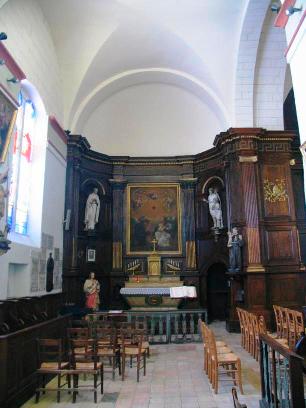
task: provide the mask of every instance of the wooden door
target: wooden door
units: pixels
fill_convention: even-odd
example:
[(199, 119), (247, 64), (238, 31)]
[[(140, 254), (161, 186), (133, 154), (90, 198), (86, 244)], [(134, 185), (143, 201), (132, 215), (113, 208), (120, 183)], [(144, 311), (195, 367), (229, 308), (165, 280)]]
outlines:
[(219, 263), (211, 265), (207, 272), (207, 290), (208, 312), (208, 316), (210, 321), (217, 320), (225, 320), (227, 316), (228, 304), (228, 284), (227, 279), (225, 274), (227, 270), (226, 265)]

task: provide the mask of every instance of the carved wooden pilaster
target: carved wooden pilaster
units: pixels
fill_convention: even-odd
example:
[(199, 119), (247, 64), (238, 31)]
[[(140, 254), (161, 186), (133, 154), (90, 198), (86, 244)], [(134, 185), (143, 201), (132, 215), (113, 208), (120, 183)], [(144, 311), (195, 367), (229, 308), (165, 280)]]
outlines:
[(82, 159), (82, 154), (88, 150), (89, 150), (90, 146), (86, 139), (81, 136), (75, 135), (70, 135), (68, 139), (67, 152), (66, 194), (65, 211), (65, 218), (70, 211), (70, 221), (65, 228), (64, 235), (63, 284), (63, 289), (67, 294), (68, 298), (67, 299), (68, 302), (74, 302), (78, 301), (77, 297), (79, 292), (77, 277), (79, 273), (78, 260), (78, 230), (80, 211), (79, 207), (80, 189), (80, 175)]
[(119, 179), (111, 179), (110, 182), (112, 186), (113, 192), (113, 258), (112, 267), (113, 271), (121, 271), (123, 266), (122, 262), (123, 252), (123, 245), (124, 239), (123, 235), (124, 227), (124, 192), (127, 182), (121, 178)]
[(184, 225), (186, 245), (186, 268), (189, 270), (197, 269), (196, 253), (195, 234), (195, 190), (197, 178), (191, 178), (187, 179), (183, 179), (180, 181), (183, 192), (184, 214)]
[(249, 272), (259, 271), (263, 273), (264, 269), (262, 262), (260, 243), (259, 218), (259, 211), (258, 207), (259, 199), (257, 195), (257, 165), (258, 159), (256, 155), (250, 156), (240, 155), (239, 159), (241, 171), (241, 179), (243, 195), (243, 200), (245, 219), (245, 230), (247, 246), (246, 257), (247, 266), (246, 271)]

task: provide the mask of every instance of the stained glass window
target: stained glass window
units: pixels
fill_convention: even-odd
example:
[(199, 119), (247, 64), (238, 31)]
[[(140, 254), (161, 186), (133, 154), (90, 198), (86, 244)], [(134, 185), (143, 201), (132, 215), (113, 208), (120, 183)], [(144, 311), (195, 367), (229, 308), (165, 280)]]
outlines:
[(12, 170), (9, 197), (8, 214), (8, 221), (11, 231), (21, 234), (27, 235), (28, 231), (28, 223), (31, 188), (31, 173), (32, 145), (35, 128), (36, 118), (36, 114), (34, 106), (31, 100), (26, 98), (21, 92), (19, 98), (20, 106), (18, 112), (14, 137), (14, 141), (12, 159)]

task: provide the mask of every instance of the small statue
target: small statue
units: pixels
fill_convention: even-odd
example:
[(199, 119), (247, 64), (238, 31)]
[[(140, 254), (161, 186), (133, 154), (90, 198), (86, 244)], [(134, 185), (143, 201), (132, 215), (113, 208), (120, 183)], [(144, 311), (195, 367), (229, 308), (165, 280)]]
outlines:
[(54, 264), (54, 260), (52, 256), (52, 253), (49, 253), (49, 259), (48, 257), (46, 268), (47, 268), (46, 285), (46, 292), (51, 292), (53, 289), (53, 278)]
[(100, 298), (99, 293), (100, 295), (100, 286), (99, 282), (95, 278), (95, 273), (91, 272), (89, 276), (86, 280), (84, 284), (84, 290), (86, 297), (86, 307), (95, 311), (99, 310)]
[(241, 270), (242, 265), (241, 248), (243, 246), (243, 242), (242, 235), (238, 235), (238, 229), (235, 227), (233, 227), (232, 232), (228, 231), (228, 243), (227, 245), (229, 249), (229, 272), (240, 272)]
[(86, 202), (85, 213), (85, 218), (84, 220), (85, 226), (84, 230), (86, 231), (95, 229), (95, 225), (98, 221), (99, 219), (100, 205), (100, 200), (98, 194), (98, 188), (94, 187), (93, 191), (88, 197)]
[(203, 198), (203, 201), (208, 203), (209, 207), (209, 211), (213, 221), (213, 229), (223, 229), (223, 221), (222, 214), (221, 201), (217, 188), (211, 188), (213, 187), (209, 188), (209, 194), (207, 199)]

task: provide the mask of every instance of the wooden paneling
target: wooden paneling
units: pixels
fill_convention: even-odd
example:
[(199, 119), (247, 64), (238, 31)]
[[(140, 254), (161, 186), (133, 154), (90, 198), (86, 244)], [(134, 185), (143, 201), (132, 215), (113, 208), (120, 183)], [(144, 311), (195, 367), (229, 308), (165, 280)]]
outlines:
[(0, 336), (0, 404), (1, 408), (9, 408), (21, 406), (25, 401), (33, 395), (36, 384), (37, 353), (36, 338), (64, 338), (66, 334), (66, 329), (70, 323), (70, 316), (65, 315), (47, 321), (7, 335)]
[(266, 230), (267, 255), (268, 262), (276, 262), (280, 263), (280, 262), (288, 260), (290, 261), (295, 260), (296, 255), (294, 249), (296, 244), (295, 233), (291, 230)]
[(247, 293), (247, 297), (249, 306), (253, 309), (254, 308), (260, 307), (261, 308), (265, 308), (266, 302), (266, 278), (264, 274), (260, 274), (262, 275), (248, 276), (247, 279), (247, 287), (246, 289)]
[[(283, 295), (286, 301), (299, 304), (304, 287), (301, 283), (301, 262), (298, 235), (301, 243), (306, 242), (306, 230), (302, 166), (293, 163), (300, 163), (300, 153), (294, 148), (295, 133), (287, 131), (269, 131), (259, 128), (232, 128), (217, 136), (212, 149), (194, 156), (138, 158), (124, 157), (111, 157), (90, 150), (85, 138), (73, 135), (69, 137), (68, 148), (66, 208), (72, 208), (72, 221), (70, 230), (65, 232), (64, 269), (63, 283), (68, 293), (67, 299), (83, 306), (84, 298), (82, 285), (87, 274), (93, 269), (107, 291), (101, 300), (104, 307), (124, 306), (118, 293), (126, 278), (125, 265), (129, 259), (126, 255), (125, 234), (126, 196), (125, 191), (127, 183), (173, 182), (182, 184), (182, 220), (183, 254), (177, 259), (182, 265), (181, 279), (186, 281), (202, 282), (199, 292), (201, 305), (206, 306), (207, 292), (206, 272), (213, 263), (228, 264), (227, 231), (235, 225), (243, 236), (244, 244), (242, 250), (243, 266), (241, 275), (233, 286), (245, 291), (244, 306), (267, 314), (272, 302), (268, 294), (273, 289), (274, 299), (280, 301)], [(84, 187), (89, 179), (104, 185), (101, 210), (101, 221), (97, 227), (97, 233), (90, 237), (83, 229), (84, 208), (87, 192)], [(215, 237), (207, 204), (203, 202), (203, 185), (213, 178), (221, 179), (220, 184), (224, 229)], [(96, 246), (97, 262), (89, 265), (84, 258), (88, 244)], [(284, 275), (290, 272), (290, 298), (284, 294)], [(233, 292), (229, 315), (235, 317), (236, 297)], [(306, 249), (302, 254), (306, 260)]]

